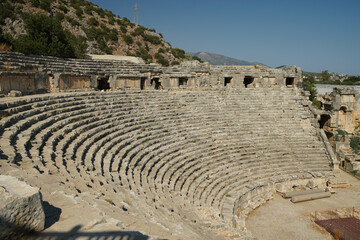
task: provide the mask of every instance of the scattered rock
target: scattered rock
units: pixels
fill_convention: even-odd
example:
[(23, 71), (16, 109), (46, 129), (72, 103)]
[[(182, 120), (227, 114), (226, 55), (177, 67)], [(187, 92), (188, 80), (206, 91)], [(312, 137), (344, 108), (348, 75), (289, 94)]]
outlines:
[(0, 239), (12, 239), (19, 238), (28, 232), (35, 231), (40, 231), (44, 229), (45, 223), (45, 216), (42, 205), (40, 192), (38, 188), (31, 187), (24, 182), (19, 181), (16, 177), (0, 175)]
[(18, 97), (22, 96), (22, 92), (20, 91), (15, 90), (11, 90), (8, 95), (10, 97)]

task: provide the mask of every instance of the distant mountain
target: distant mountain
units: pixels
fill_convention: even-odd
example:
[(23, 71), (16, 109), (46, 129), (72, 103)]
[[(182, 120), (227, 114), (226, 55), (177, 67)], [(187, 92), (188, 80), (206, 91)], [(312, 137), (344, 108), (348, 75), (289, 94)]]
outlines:
[(259, 65), (266, 66), (265, 64), (257, 62), (250, 62), (233, 58), (218, 54), (207, 52), (200, 52), (192, 53), (190, 52), (186, 54), (188, 54), (193, 57), (195, 56), (199, 58), (205, 62), (208, 62), (213, 65)]

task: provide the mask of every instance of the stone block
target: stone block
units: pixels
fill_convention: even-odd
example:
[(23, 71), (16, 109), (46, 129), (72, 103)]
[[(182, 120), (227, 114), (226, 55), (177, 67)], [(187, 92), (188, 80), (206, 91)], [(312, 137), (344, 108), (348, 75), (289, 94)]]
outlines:
[(10, 97), (18, 97), (22, 96), (22, 92), (20, 91), (15, 90), (11, 90), (8, 95)]
[(40, 192), (38, 188), (31, 187), (24, 182), (19, 181), (15, 177), (0, 175), (0, 239), (13, 239), (20, 238), (29, 231), (40, 231), (44, 229), (45, 223), (45, 216), (42, 205)]

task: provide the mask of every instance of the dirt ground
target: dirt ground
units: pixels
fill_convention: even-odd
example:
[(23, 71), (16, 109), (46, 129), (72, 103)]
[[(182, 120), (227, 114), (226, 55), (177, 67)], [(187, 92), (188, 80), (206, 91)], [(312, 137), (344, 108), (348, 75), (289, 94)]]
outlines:
[(246, 222), (247, 227), (258, 240), (270, 240), (274, 239), (283, 240), (287, 239), (298, 240), (308, 239), (329, 240), (334, 238), (326, 231), (314, 223), (310, 215), (316, 211), (329, 211), (345, 207), (350, 208), (354, 207), (356, 208), (360, 207), (360, 181), (357, 179), (341, 171), (340, 174), (340, 178), (345, 179), (349, 183), (349, 187), (345, 188), (335, 188), (336, 193), (329, 198), (321, 199), (293, 204), (289, 199), (283, 199), (280, 195), (276, 194), (274, 195), (274, 199), (255, 210), (250, 214)]

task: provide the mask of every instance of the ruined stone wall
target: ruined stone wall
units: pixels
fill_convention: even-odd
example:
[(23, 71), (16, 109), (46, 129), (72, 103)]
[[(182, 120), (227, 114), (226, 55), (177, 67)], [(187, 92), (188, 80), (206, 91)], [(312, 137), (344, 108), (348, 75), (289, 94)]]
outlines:
[(15, 90), (20, 91), (24, 93), (36, 93), (44, 91), (49, 91), (49, 83), (48, 78), (46, 74), (36, 73), (4, 72), (0, 72), (0, 94), (8, 94), (11, 90)]
[(90, 76), (82, 75), (78, 76), (76, 75), (72, 75), (62, 74), (59, 79), (60, 80), (60, 84), (59, 84), (61, 92), (62, 91), (77, 89), (90, 89), (91, 85), (91, 81)]
[[(163, 89), (168, 90), (172, 89), (193, 88), (255, 88), (259, 87), (274, 88), (290, 87), (292, 88), (301, 87), (302, 83), (302, 73), (299, 67), (289, 66), (275, 69), (263, 66), (213, 66), (196, 61), (184, 62), (177, 66), (163, 67), (157, 64), (149, 64), (110, 60), (97, 60), (65, 59), (41, 56), (32, 56), (16, 53), (0, 52), (0, 66), (3, 75), (0, 85), (2, 92), (6, 94), (11, 90), (17, 90), (28, 93), (32, 93), (39, 89), (43, 89), (49, 92), (54, 92), (80, 90), (103, 89), (105, 85), (109, 85), (109, 90), (113, 91), (117, 90), (132, 89), (136, 90), (157, 89)], [(37, 73), (32, 72), (35, 68)]]
[(329, 116), (329, 122), (326, 126), (335, 131), (338, 128), (347, 131), (348, 133), (352, 133), (358, 130), (360, 121), (360, 96), (359, 92), (352, 88), (334, 88), (333, 92), (324, 96), (320, 99), (322, 103), (324, 112), (323, 115)]
[[(121, 77), (121, 76), (116, 79), (116, 88), (119, 89), (140, 89), (140, 77)], [(114, 89), (113, 87), (112, 89)]]

